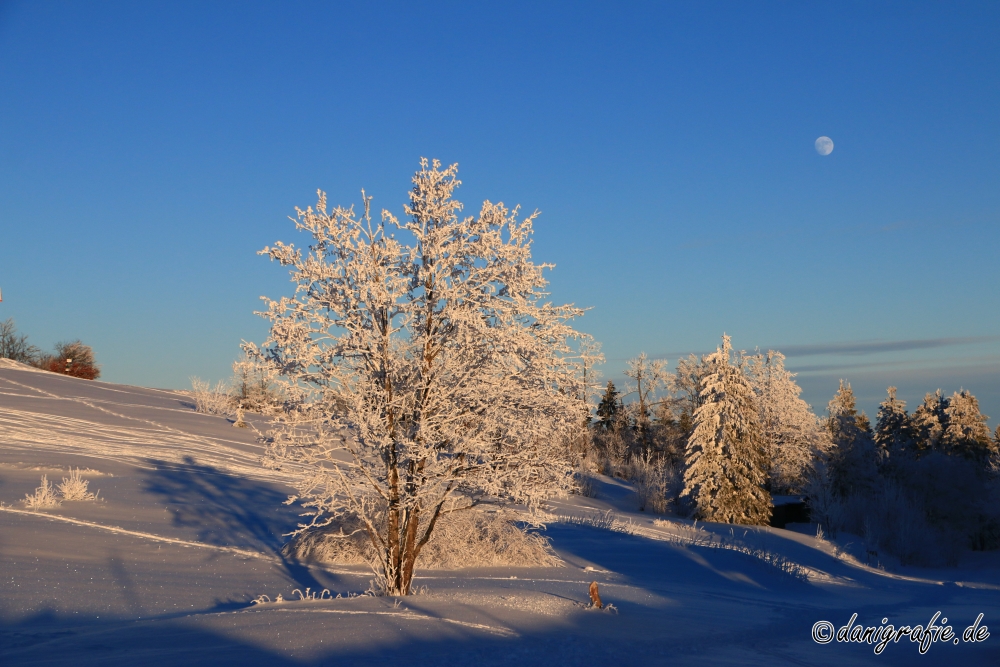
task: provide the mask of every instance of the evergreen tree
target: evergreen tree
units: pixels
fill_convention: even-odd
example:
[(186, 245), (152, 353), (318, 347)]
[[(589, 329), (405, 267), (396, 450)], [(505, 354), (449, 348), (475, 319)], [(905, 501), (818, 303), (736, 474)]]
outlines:
[(914, 446), (914, 442), (911, 431), (910, 418), (906, 410), (905, 402), (896, 398), (897, 387), (888, 387), (887, 391), (888, 397), (880, 405), (877, 417), (874, 439), (877, 445), (890, 456), (911, 451)]
[(754, 391), (742, 367), (733, 363), (730, 337), (723, 336), (722, 346), (706, 359), (712, 372), (704, 378), (700, 407), (694, 413), (694, 429), (688, 442), (686, 456), (687, 469), (684, 476), (685, 487), (681, 495), (694, 500), (696, 517), (712, 521), (746, 524), (766, 524), (769, 520), (772, 506), (770, 494), (764, 488), (768, 467)]
[(974, 395), (964, 389), (953, 394), (948, 401), (945, 410), (947, 421), (939, 445), (940, 449), (948, 454), (959, 455), (972, 460), (985, 461), (995, 451), (987, 425), (988, 418), (980, 413), (978, 402)]
[(620, 392), (617, 391), (613, 382), (609, 380), (607, 384), (606, 390), (597, 408), (598, 425), (606, 430), (613, 429), (619, 418), (621, 410), (620, 396)]
[(947, 402), (940, 390), (933, 394), (926, 394), (923, 403), (913, 414), (911, 421), (911, 431), (917, 452), (921, 454), (937, 448), (944, 431), (947, 418), (946, 412)]
[(850, 385), (841, 380), (839, 389), (828, 405), (829, 418), (827, 422), (833, 444), (829, 465), (829, 475), (834, 491), (843, 496), (856, 491), (874, 488), (877, 481), (879, 457), (866, 415), (857, 413), (856, 400)]

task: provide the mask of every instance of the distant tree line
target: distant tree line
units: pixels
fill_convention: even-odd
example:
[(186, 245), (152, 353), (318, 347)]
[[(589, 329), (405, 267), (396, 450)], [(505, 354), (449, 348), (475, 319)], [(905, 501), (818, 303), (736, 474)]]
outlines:
[(590, 469), (635, 481), (641, 510), (674, 506), (675, 510), (705, 520), (744, 524), (766, 524), (771, 516), (773, 495), (806, 495), (813, 516), (830, 535), (842, 530), (862, 536), (870, 553), (890, 553), (907, 562), (954, 560), (956, 553), (933, 545), (951, 543), (982, 549), (1000, 547), (1000, 482), (1000, 427), (992, 436), (974, 395), (963, 389), (946, 398), (940, 391), (930, 394), (911, 415), (892, 386), (879, 408), (874, 428), (865, 412), (858, 412), (851, 385), (843, 381), (822, 419), (800, 397), (801, 391), (780, 352), (755, 353), (735, 352), (727, 335), (713, 354), (679, 360), (675, 373), (667, 372), (665, 363), (642, 355), (627, 363), (628, 386), (622, 391), (609, 381), (590, 419), (583, 459)]
[(100, 368), (96, 363), (92, 348), (78, 340), (57, 343), (52, 354), (43, 353), (39, 348), (28, 342), (27, 335), (18, 333), (13, 317), (0, 322), (0, 359), (8, 359), (33, 366), (47, 371), (90, 380), (97, 379), (100, 375)]

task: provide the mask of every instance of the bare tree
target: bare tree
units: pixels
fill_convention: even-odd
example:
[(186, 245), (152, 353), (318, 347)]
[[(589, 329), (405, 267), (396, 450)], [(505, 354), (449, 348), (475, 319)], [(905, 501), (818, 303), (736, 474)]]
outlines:
[(352, 207), (329, 210), (322, 191), (315, 209), (297, 210), (296, 227), (312, 236), (308, 252), (282, 243), (260, 252), (290, 268), (296, 295), (267, 302), (271, 333), (262, 350), (247, 344), (247, 352), (267, 361), (284, 378), (286, 402), (270, 440), (265, 464), (302, 471), (296, 499), (309, 509), (313, 519), (298, 530), (351, 521), (362, 526), (378, 557), (374, 565), (386, 593), (408, 595), (416, 560), (442, 515), (494, 498), (534, 505), (573, 486), (574, 466), (563, 437), (578, 425), (584, 409), (579, 356), (569, 343), (581, 336), (567, 324), (581, 309), (547, 303), (543, 270), (551, 266), (531, 262), (530, 242), (535, 214), (518, 220), (518, 211), (485, 201), (477, 217), (458, 218), (462, 205), (452, 196), (459, 183), (456, 167), (420, 161), (403, 222), (384, 210), (378, 223), (370, 217), (370, 198), (362, 191), (365, 211), (359, 219)]
[(628, 368), (624, 371), (625, 375), (635, 382), (635, 386), (626, 386), (623, 398), (635, 393), (636, 401), (630, 405), (634, 415), (634, 422), (639, 439), (644, 449), (648, 449), (648, 443), (650, 428), (650, 411), (655, 393), (659, 388), (665, 386), (670, 376), (663, 360), (649, 360), (644, 352), (627, 362)]
[(0, 359), (9, 359), (23, 363), (32, 363), (40, 356), (40, 350), (27, 342), (27, 336), (22, 334), (19, 335), (13, 318), (0, 322)]

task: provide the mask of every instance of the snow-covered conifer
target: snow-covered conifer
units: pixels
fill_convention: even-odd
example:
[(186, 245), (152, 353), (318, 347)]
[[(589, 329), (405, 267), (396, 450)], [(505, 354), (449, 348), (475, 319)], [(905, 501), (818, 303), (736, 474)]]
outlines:
[(828, 405), (829, 416), (827, 423), (833, 445), (830, 454), (828, 474), (834, 489), (838, 494), (845, 496), (853, 492), (873, 489), (877, 482), (880, 459), (866, 416), (856, 411), (856, 400), (850, 384), (841, 380), (838, 391)]
[(772, 506), (770, 494), (764, 488), (768, 468), (754, 391), (742, 368), (733, 361), (730, 336), (723, 336), (722, 346), (706, 358), (710, 373), (704, 378), (700, 406), (694, 414), (694, 429), (688, 441), (682, 497), (692, 498), (696, 508), (696, 516), (711, 521), (746, 524), (765, 524), (769, 521)]
[(370, 199), (362, 192), (365, 213), (359, 218), (351, 207), (329, 210), (322, 192), (315, 209), (297, 210), (296, 227), (312, 236), (308, 251), (281, 243), (260, 252), (290, 268), (296, 294), (266, 303), (271, 332), (263, 350), (247, 344), (248, 353), (263, 358), (285, 378), (285, 403), (270, 437), (265, 464), (301, 473), (297, 499), (315, 514), (304, 530), (333, 522), (362, 525), (378, 557), (377, 570), (387, 593), (409, 594), (416, 559), (441, 516), (494, 497), (536, 506), (546, 498), (572, 488), (575, 470), (563, 437), (578, 427), (584, 409), (578, 352), (569, 343), (580, 336), (567, 323), (583, 311), (546, 302), (544, 268), (531, 260), (530, 242), (535, 214), (523, 219), (502, 204), (484, 203), (478, 216), (459, 218), (462, 205), (452, 196), (459, 183), (456, 164), (446, 168), (421, 160), (403, 223), (385, 210), (377, 222), (370, 217)]
[(956, 392), (949, 398), (945, 412), (947, 419), (947, 425), (941, 437), (939, 446), (945, 453), (959, 455), (974, 460), (985, 461), (995, 451), (987, 424), (988, 418), (981, 414), (977, 398), (966, 390)]
[(772, 492), (797, 493), (803, 491), (814, 461), (829, 449), (829, 437), (822, 430), (818, 419), (807, 403), (800, 398), (801, 389), (794, 380), (795, 375), (784, 368), (784, 355), (775, 351), (769, 351), (765, 354), (757, 354), (747, 358), (747, 371), (756, 395), (763, 438), (770, 463), (770, 476)]
[(887, 392), (888, 396), (879, 406), (874, 437), (876, 444), (891, 456), (905, 452), (910, 452), (914, 446), (914, 440), (911, 433), (910, 418), (906, 410), (906, 403), (896, 397), (897, 387), (888, 387)]
[(937, 448), (943, 434), (947, 417), (945, 412), (947, 401), (939, 389), (935, 394), (927, 393), (923, 402), (912, 415), (911, 422), (911, 428), (917, 451), (923, 453)]

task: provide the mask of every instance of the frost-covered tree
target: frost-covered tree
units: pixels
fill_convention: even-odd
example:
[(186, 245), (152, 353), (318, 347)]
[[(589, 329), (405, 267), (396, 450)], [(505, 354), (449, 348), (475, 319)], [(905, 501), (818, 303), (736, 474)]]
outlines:
[(733, 361), (730, 336), (723, 336), (721, 347), (705, 359), (710, 371), (704, 378), (700, 406), (694, 414), (694, 429), (688, 441), (685, 461), (684, 488), (681, 495), (694, 501), (696, 517), (711, 521), (745, 524), (766, 524), (770, 518), (772, 504), (770, 495), (764, 488), (768, 467), (754, 391), (742, 367)]
[(945, 429), (947, 418), (945, 411), (947, 404), (947, 400), (938, 389), (935, 394), (927, 393), (923, 402), (912, 415), (911, 422), (911, 427), (916, 449), (920, 454), (937, 448)]
[(599, 381), (603, 374), (595, 367), (604, 363), (605, 359), (601, 349), (601, 343), (596, 341), (588, 334), (580, 334), (577, 357), (578, 357), (581, 377), (582, 395), (586, 408), (586, 420), (589, 425), (592, 418), (591, 412), (592, 400), (600, 396)]
[(978, 401), (971, 393), (964, 389), (953, 394), (948, 400), (945, 412), (947, 425), (941, 437), (939, 446), (941, 450), (948, 454), (961, 456), (978, 461), (985, 461), (996, 451), (991, 440), (987, 422), (989, 418), (981, 414)]
[(665, 362), (661, 360), (649, 360), (644, 352), (637, 357), (628, 360), (625, 375), (635, 382), (635, 386), (628, 386), (623, 395), (628, 396), (634, 394), (636, 399), (629, 407), (640, 445), (644, 449), (648, 449), (650, 430), (650, 409), (653, 403), (653, 396), (658, 389), (664, 386), (669, 376)]
[(245, 356), (233, 363), (232, 398), (236, 401), (236, 405), (243, 410), (264, 414), (270, 414), (277, 409), (283, 398), (279, 387), (276, 383), (277, 372), (273, 367), (252, 356)]
[(888, 396), (879, 406), (874, 437), (876, 444), (885, 452), (892, 456), (905, 452), (911, 452), (915, 444), (912, 436), (910, 418), (906, 410), (906, 403), (896, 397), (897, 387), (888, 387), (887, 392)]
[(701, 392), (704, 379), (711, 371), (707, 360), (708, 354), (701, 358), (691, 353), (687, 358), (678, 359), (676, 370), (670, 378), (669, 387), (677, 402), (678, 421), (689, 424), (694, 413), (701, 404)]
[(777, 493), (798, 493), (804, 489), (816, 458), (829, 449), (829, 439), (820, 427), (820, 422), (807, 403), (800, 398), (801, 389), (794, 380), (794, 374), (784, 368), (784, 354), (769, 350), (766, 354), (757, 354), (747, 358), (747, 371), (756, 396), (763, 440), (770, 464), (771, 490)]
[(828, 405), (829, 416), (827, 423), (833, 445), (830, 454), (828, 474), (834, 490), (844, 497), (852, 492), (873, 489), (877, 483), (880, 458), (866, 416), (856, 411), (856, 400), (850, 384), (841, 380), (838, 391)]
[(295, 295), (267, 302), (271, 331), (262, 351), (248, 344), (248, 351), (267, 360), (286, 379), (286, 405), (271, 434), (265, 463), (301, 473), (296, 499), (312, 511), (312, 521), (299, 530), (352, 520), (361, 525), (378, 557), (375, 566), (387, 593), (408, 595), (416, 560), (442, 515), (470, 507), (492, 497), (538, 506), (545, 498), (572, 488), (574, 468), (562, 436), (578, 427), (583, 409), (579, 360), (569, 342), (579, 336), (567, 322), (582, 310), (548, 303), (542, 265), (531, 261), (530, 242), (535, 214), (520, 220), (517, 211), (486, 201), (476, 217), (459, 217), (462, 206), (452, 195), (458, 186), (457, 167), (421, 160), (402, 222), (385, 210), (377, 222), (370, 217), (370, 198), (363, 193), (364, 211), (360, 218), (351, 207), (329, 210), (322, 191), (315, 209), (297, 210), (296, 227), (312, 236), (308, 251), (281, 243), (260, 252), (290, 268)]

